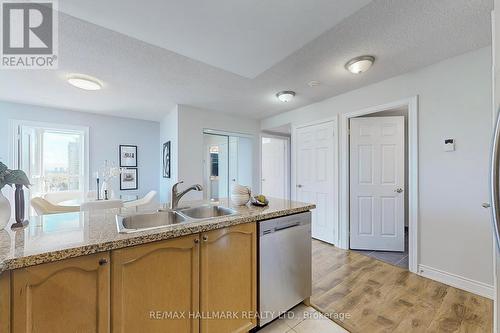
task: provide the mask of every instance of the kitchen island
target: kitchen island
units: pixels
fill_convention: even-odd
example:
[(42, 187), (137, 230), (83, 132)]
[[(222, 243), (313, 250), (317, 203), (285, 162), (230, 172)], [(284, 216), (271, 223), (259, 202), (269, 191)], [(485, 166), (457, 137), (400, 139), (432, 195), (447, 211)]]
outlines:
[[(157, 332), (219, 332), (248, 331), (257, 325), (257, 224), (261, 221), (313, 210), (314, 205), (276, 199), (271, 199), (268, 207), (243, 206), (234, 208), (227, 202), (218, 203), (236, 210), (237, 214), (202, 220), (192, 220), (163, 227), (159, 229), (124, 234), (117, 231), (116, 215), (139, 214), (134, 210), (108, 210), (90, 213), (71, 213), (33, 217), (26, 228), (15, 231), (7, 229), (0, 232), (0, 332), (71, 332), (135, 332), (140, 331)], [(201, 203), (186, 203), (193, 206)]]

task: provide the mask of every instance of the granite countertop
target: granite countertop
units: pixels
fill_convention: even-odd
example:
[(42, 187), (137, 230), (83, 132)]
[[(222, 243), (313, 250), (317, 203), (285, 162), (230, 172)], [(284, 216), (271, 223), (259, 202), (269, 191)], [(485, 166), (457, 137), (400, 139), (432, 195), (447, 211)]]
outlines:
[[(272, 198), (267, 207), (245, 206), (232, 206), (225, 200), (218, 203), (223, 206), (230, 207), (238, 211), (237, 215), (227, 216), (204, 220), (191, 221), (167, 226), (161, 229), (125, 234), (118, 233), (116, 222), (116, 214), (125, 215), (156, 211), (158, 206), (146, 208), (138, 212), (134, 209), (113, 209), (94, 212), (82, 212), (48, 215), (29, 218), (29, 224), (26, 228), (15, 230), (10, 230), (10, 224), (4, 230), (0, 230), (0, 272), (85, 255), (116, 249), (203, 232), (243, 223), (255, 222), (272, 218), (294, 214), (314, 209), (316, 205)], [(182, 202), (182, 206), (195, 206), (204, 202)]]

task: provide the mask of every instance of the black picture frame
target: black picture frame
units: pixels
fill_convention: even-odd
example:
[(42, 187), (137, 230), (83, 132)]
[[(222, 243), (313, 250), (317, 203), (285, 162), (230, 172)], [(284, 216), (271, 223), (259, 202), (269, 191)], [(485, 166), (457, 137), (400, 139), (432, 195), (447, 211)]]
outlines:
[[(137, 168), (138, 166), (138, 159), (137, 152), (138, 154), (138, 149), (136, 145), (120, 145), (119, 148), (119, 159), (120, 167), (131, 168)], [(128, 156), (125, 154), (132, 154), (132, 156)], [(132, 162), (125, 162), (128, 160), (132, 160)]]
[[(123, 168), (121, 173), (120, 174), (120, 189), (121, 191), (132, 190), (137, 190), (138, 188), (138, 168)], [(131, 180), (129, 177), (127, 176), (132, 174), (133, 176)], [(132, 186), (129, 184), (127, 184), (131, 182)]]
[(163, 162), (163, 178), (171, 178), (171, 141), (168, 141), (163, 144), (163, 150), (162, 154)]

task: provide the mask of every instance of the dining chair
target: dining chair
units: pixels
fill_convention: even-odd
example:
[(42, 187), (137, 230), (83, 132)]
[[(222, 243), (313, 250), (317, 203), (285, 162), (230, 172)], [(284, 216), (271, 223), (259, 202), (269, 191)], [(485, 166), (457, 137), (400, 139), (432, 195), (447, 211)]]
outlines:
[(73, 200), (75, 200), (83, 197), (83, 192), (75, 191), (59, 191), (57, 192), (50, 192), (43, 195), (43, 199), (44, 199), (55, 205), (56, 205), (64, 201)]
[(135, 207), (144, 206), (149, 204), (153, 202), (157, 194), (157, 192), (155, 191), (150, 191), (143, 197), (137, 200), (126, 202), (122, 205), (127, 208), (131, 207)]
[(44, 215), (61, 213), (74, 212), (79, 212), (79, 206), (63, 206), (55, 205), (45, 199), (41, 197), (35, 197), (31, 199), (31, 204), (35, 211), (37, 215)]
[(122, 208), (123, 206), (123, 202), (122, 200), (118, 200), (114, 199), (116, 200), (105, 200), (93, 201), (83, 202), (80, 206), (80, 211), (92, 211), (108, 209)]

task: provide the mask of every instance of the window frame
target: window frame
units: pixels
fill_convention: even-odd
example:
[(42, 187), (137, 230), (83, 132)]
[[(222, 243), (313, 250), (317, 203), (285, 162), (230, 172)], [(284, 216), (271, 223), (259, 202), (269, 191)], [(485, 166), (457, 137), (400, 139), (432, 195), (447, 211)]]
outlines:
[(70, 131), (81, 132), (84, 137), (83, 141), (84, 149), (83, 155), (84, 159), (83, 164), (84, 171), (83, 178), (83, 192), (85, 193), (89, 191), (90, 186), (89, 167), (90, 163), (89, 144), (89, 127), (72, 125), (68, 124), (21, 120), (15, 119), (11, 119), (9, 129), (10, 150), (9, 155), (9, 167), (11, 168), (18, 169), (20, 165), (21, 141), (21, 131), (20, 133), (21, 126), (40, 127), (48, 130), (61, 131), (67, 130)]

